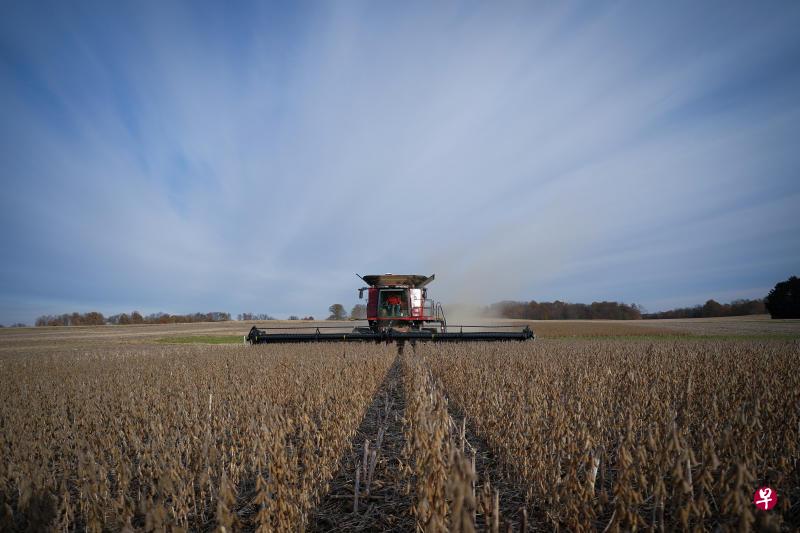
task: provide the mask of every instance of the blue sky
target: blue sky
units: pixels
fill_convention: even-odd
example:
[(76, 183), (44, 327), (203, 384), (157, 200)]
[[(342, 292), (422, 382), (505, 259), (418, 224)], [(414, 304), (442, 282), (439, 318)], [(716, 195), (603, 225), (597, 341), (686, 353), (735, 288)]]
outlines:
[(800, 5), (796, 2), (465, 3), (365, 2), (208, 3), (148, 2), (9, 2), (0, 21), (0, 226), (0, 323), (31, 322), (40, 314), (73, 311), (246, 311), (324, 316), (330, 303), (356, 304), (357, 273), (437, 273), (430, 294), (449, 303), (489, 303), (503, 299), (636, 302), (651, 310), (764, 295), (777, 282), (800, 272)]

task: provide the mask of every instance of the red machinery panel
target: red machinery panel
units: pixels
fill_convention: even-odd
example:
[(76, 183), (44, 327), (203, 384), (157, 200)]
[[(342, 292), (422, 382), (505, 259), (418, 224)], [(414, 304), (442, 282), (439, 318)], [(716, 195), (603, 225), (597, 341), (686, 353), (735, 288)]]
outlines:
[(373, 319), (377, 318), (378, 314), (378, 295), (379, 291), (378, 288), (370, 287), (368, 290), (367, 315), (369, 319)]

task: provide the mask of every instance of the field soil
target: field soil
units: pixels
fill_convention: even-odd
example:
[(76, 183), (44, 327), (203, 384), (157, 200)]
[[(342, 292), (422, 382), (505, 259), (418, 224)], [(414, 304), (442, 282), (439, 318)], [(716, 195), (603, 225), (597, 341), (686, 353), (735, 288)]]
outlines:
[[(403, 432), (403, 416), (405, 408), (405, 397), (399, 360), (395, 360), (367, 411), (351, 443), (350, 450), (342, 459), (340, 469), (331, 484), (328, 492), (311, 516), (311, 531), (409, 531), (414, 529), (413, 516), (408, 512), (411, 502), (408, 484), (403, 473), (403, 449), (405, 442)], [(360, 497), (358, 502), (354, 499), (357, 476)], [(374, 467), (370, 472), (371, 456), (375, 452)]]
[[(346, 332), (357, 326), (367, 325), (365, 321), (276, 321), (263, 322), (242, 322), (238, 321), (156, 325), (150, 325), (7, 328), (0, 329), (0, 353), (31, 349), (55, 350), (85, 346), (182, 342), (239, 344), (252, 326), (276, 328), (276, 332), (301, 327), (313, 331), (315, 327), (336, 328), (329, 330)], [(479, 321), (471, 321), (471, 325), (494, 326), (530, 326), (539, 338), (602, 337), (669, 337), (682, 336), (717, 337), (800, 338), (800, 320), (771, 320), (767, 314), (755, 316), (689, 319), (637, 320), (552, 320), (542, 321), (486, 319)]]

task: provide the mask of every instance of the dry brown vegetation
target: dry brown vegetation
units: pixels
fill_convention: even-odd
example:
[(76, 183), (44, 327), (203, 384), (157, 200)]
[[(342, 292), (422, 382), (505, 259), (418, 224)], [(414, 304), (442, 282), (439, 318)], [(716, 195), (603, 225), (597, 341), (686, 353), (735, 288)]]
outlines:
[(167, 524), (183, 529), (258, 527), (268, 530), (295, 530), (303, 527), (308, 513), (324, 493), (341, 456), (395, 354), (386, 346), (290, 346), (262, 348), (164, 348), (103, 353), (89, 351), (76, 356), (4, 357), (0, 388), (2, 405), (0, 440), (3, 458), (0, 468), (1, 528), (37, 529), (48, 524), (59, 529), (158, 529)]
[[(778, 527), (784, 517), (798, 526), (800, 401), (799, 342), (730, 341), (641, 342), (541, 341), (511, 349), (501, 345), (424, 347), (418, 348), (449, 396), (467, 414), (511, 475), (522, 478), (531, 512), (540, 516), (546, 526), (580, 530), (589, 529), (628, 530), (637, 529)], [(778, 512), (770, 514), (755, 511), (751, 494), (761, 485), (771, 485), (781, 495)]]
[[(582, 338), (540, 339), (534, 342), (406, 346), (401, 354), (394, 345), (219, 346), (146, 344), (134, 337), (105, 343), (106, 330), (87, 329), (84, 341), (70, 331), (66, 347), (52, 341), (59, 328), (39, 340), (27, 333), (0, 339), (0, 530), (109, 530), (331, 530), (462, 531), (551, 530), (792, 529), (800, 526), (800, 340), (704, 339), (650, 336), (644, 339)], [(770, 485), (778, 491), (779, 507), (768, 513), (754, 509), (751, 496), (760, 485)], [(600, 322), (585, 326), (591, 337), (613, 335)]]

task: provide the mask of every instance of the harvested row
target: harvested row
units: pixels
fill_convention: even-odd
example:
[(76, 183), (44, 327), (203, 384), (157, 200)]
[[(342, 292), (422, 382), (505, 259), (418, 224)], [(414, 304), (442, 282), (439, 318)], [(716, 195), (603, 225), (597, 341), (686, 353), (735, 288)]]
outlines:
[[(800, 491), (800, 361), (800, 345), (795, 341), (685, 341), (669, 343), (597, 341), (539, 342), (522, 345), (474, 345), (419, 347), (450, 399), (462, 409), (510, 473), (526, 483), (532, 513), (541, 513), (551, 526), (579, 530), (596, 529), (613, 531), (649, 528), (699, 527), (705, 529), (798, 527)], [(755, 509), (751, 500), (757, 487), (770, 484), (779, 493), (778, 508), (768, 514)]]
[(473, 531), (479, 528), (494, 532), (517, 524), (500, 515), (500, 493), (485, 476), (479, 484), (476, 469), (477, 448), (467, 439), (465, 426), (456, 424), (448, 411), (448, 402), (432, 375), (425, 357), (404, 355), (402, 360), (407, 403), (405, 432), (407, 473), (413, 498), (412, 512), (418, 529), (431, 532), (446, 531)]
[(158, 528), (167, 525), (186, 530), (261, 528), (265, 530), (295, 530), (305, 527), (308, 513), (320, 499), (375, 392), (395, 356), (393, 348), (382, 346), (311, 346), (126, 348), (122, 351), (88, 351), (68, 357), (51, 356), (3, 357), (0, 387), (0, 529), (122, 529), (132, 527)]
[(399, 360), (395, 360), (365, 415), (352, 442), (352, 449), (345, 453), (339, 472), (332, 482), (330, 491), (324, 498), (312, 516), (311, 529), (317, 531), (358, 531), (365, 530), (398, 531), (409, 531), (414, 529), (413, 518), (409, 512), (410, 504), (408, 482), (402, 460), (405, 442), (403, 431), (403, 415), (405, 411), (405, 399)]

